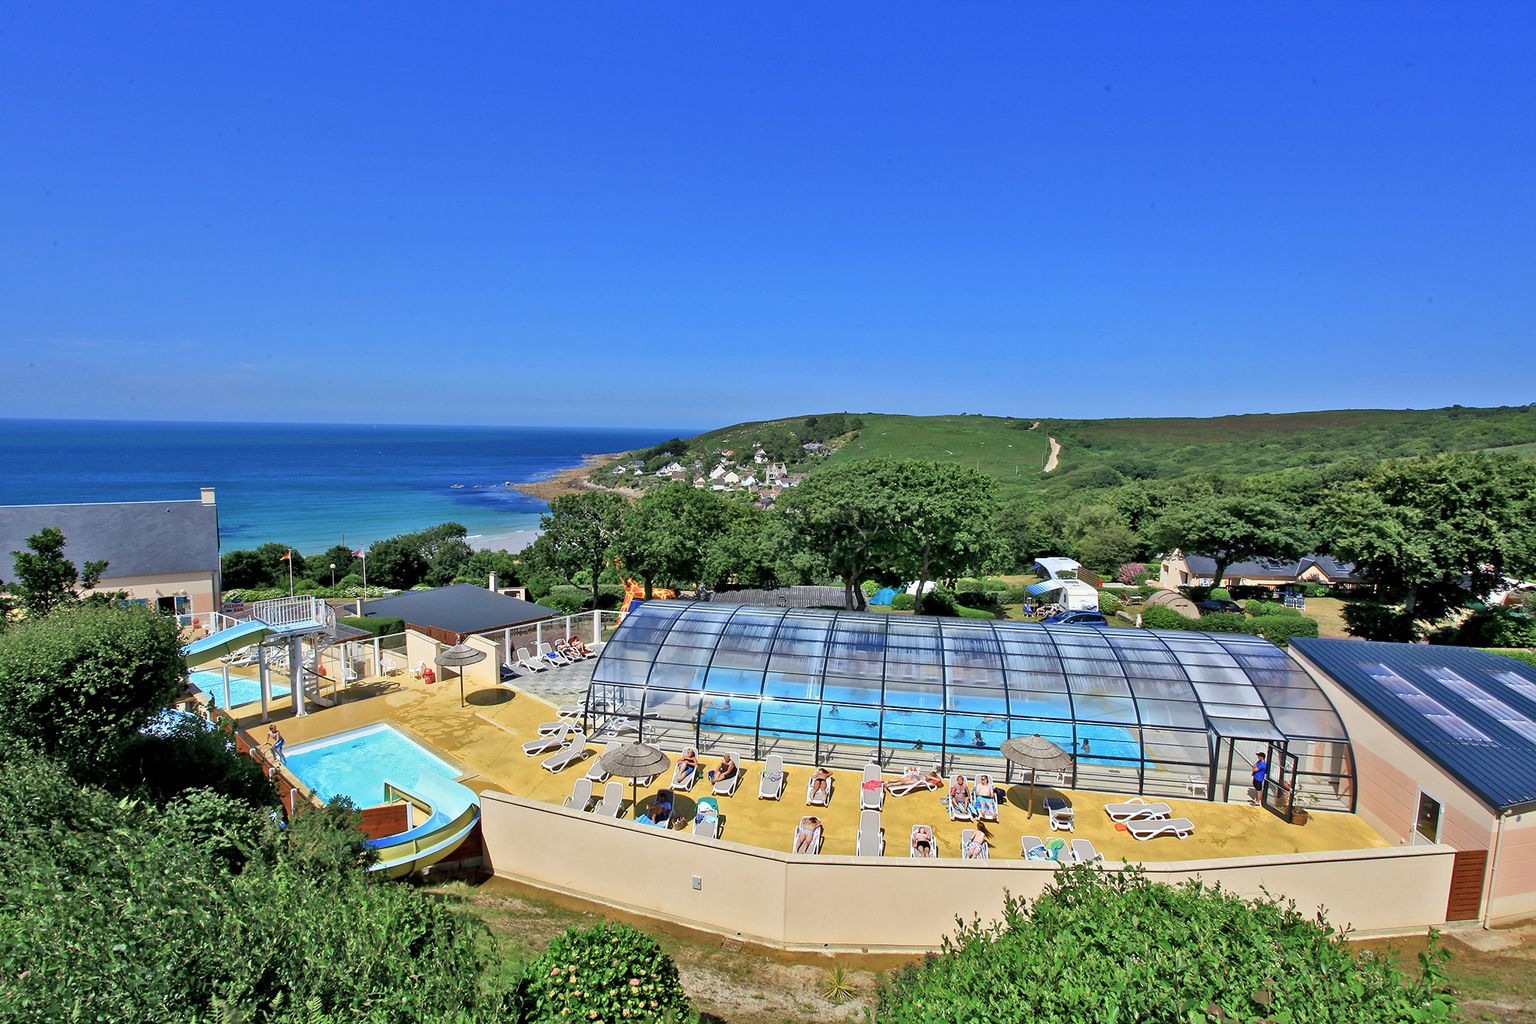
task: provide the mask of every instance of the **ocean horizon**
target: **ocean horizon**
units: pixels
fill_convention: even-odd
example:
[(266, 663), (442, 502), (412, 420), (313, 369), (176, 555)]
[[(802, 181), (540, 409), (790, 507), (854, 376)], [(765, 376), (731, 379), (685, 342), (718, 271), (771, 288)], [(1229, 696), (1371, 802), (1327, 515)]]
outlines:
[(312, 554), (338, 543), (356, 546), (447, 521), (463, 523), (477, 547), (535, 530), (547, 503), (514, 488), (580, 464), (584, 456), (645, 447), (680, 433), (657, 428), (469, 426), (0, 419), (0, 505), (193, 499), (204, 486), (215, 487), (220, 513), (221, 548), (227, 551), (276, 541)]

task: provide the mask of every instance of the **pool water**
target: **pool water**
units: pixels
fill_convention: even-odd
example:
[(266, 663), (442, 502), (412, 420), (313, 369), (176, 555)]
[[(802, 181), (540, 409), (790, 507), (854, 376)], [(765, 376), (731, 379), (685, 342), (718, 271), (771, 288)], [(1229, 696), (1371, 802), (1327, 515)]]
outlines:
[(384, 782), (388, 781), (409, 789), (424, 774), (452, 781), (464, 774), (457, 768), (387, 724), (379, 724), (287, 748), (285, 755), (286, 766), (321, 799), (327, 801), (336, 796), (346, 796), (359, 808), (380, 804), (385, 798)]
[(993, 710), (984, 699), (970, 698), (964, 711), (929, 708), (877, 708), (851, 703), (868, 699), (869, 694), (826, 686), (820, 703), (706, 693), (699, 721), (703, 728), (726, 732), (754, 733), (790, 738), (819, 735), (826, 739), (849, 739), (870, 744), (931, 750), (946, 748), (951, 754), (970, 748), (982, 753), (994, 753), (1010, 736), (1037, 733), (1076, 755), (1079, 764), (1120, 764), (1141, 760), (1142, 750), (1133, 731), (1112, 725), (1081, 722), (1064, 721), (1014, 720), (1013, 733), (1001, 699)]
[[(224, 707), (225, 695), (222, 672), (202, 670), (190, 672), (190, 680), (198, 689), (207, 694), (215, 706)], [(260, 701), (260, 683), (257, 679), (230, 673), (230, 706), (234, 707)], [(269, 672), (268, 687), (270, 700), (289, 695), (286, 676), (280, 678)]]

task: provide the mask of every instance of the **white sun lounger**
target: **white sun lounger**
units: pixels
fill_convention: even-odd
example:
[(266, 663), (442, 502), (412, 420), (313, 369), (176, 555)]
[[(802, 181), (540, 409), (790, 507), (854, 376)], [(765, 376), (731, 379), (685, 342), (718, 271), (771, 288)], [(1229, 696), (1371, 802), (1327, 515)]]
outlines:
[(792, 835), (791, 853), (800, 852), (811, 855), (815, 855), (820, 853), (823, 837), (823, 827), (819, 824), (813, 827), (812, 839), (808, 851), (796, 851), (801, 828), (805, 827), (809, 817), (803, 817)]
[(1165, 835), (1173, 835), (1182, 840), (1193, 833), (1195, 825), (1187, 818), (1162, 818), (1160, 819), (1132, 819), (1123, 823), (1133, 838), (1139, 841), (1145, 841)]
[(591, 803), (593, 796), (593, 780), (585, 777), (576, 780), (572, 792), (563, 802), (562, 806), (584, 812)]
[(577, 720), (583, 715), (583, 707), (579, 704), (567, 704), (560, 706), (557, 710), (557, 717), (564, 719)]
[(778, 800), (782, 797), (786, 782), (783, 758), (777, 754), (771, 754), (766, 759), (760, 778), (758, 798)]
[(551, 644), (547, 642), (538, 644), (537, 651), (540, 659), (554, 666), (562, 666), (571, 664), (571, 660), (552, 648)]
[(715, 839), (719, 838), (720, 817), (716, 817), (695, 821), (693, 828), (693, 835), (701, 837)]
[(880, 783), (882, 774), (882, 767), (875, 763), (867, 763), (863, 770), (860, 787), (860, 805), (862, 809), (878, 811), (883, 807), (884, 789), (883, 785), (873, 787), (869, 786), (870, 782)]
[(814, 796), (815, 774), (818, 769), (813, 767), (807, 780), (806, 791), (806, 806), (829, 806), (835, 780), (835, 776), (830, 776), (825, 780), (824, 795), (818, 798)]
[[(972, 820), (975, 812), (975, 798), (973, 789), (968, 788), (968, 800), (966, 805), (960, 806), (952, 796), (948, 796), (946, 805), (949, 818), (953, 821), (966, 820)], [(948, 792), (953, 793), (953, 779)]]
[(518, 647), (516, 651), (517, 663), (531, 672), (538, 672), (545, 671), (549, 666), (532, 657), (527, 647)]
[(697, 765), (679, 761), (674, 770), (671, 780), (671, 788), (680, 792), (688, 792), (697, 781), (699, 773)]
[(584, 777), (595, 784), (604, 782), (608, 780), (611, 774), (602, 767), (601, 758), (594, 758), (588, 771)]
[(569, 742), (552, 755), (541, 762), (541, 767), (553, 773), (557, 773), (563, 770), (586, 754), (586, 737), (584, 733), (578, 732), (573, 735)]
[(729, 754), (737, 769), (733, 775), (724, 779), (718, 779), (713, 783), (712, 794), (718, 796), (732, 796), (740, 784), (745, 771), (741, 766), (740, 760), (733, 751), (721, 751), (721, 756)]
[(609, 781), (604, 788), (601, 801), (594, 810), (595, 815), (613, 818), (618, 818), (623, 801), (624, 787), (623, 783), (616, 781)]
[(567, 733), (542, 735), (537, 739), (522, 744), (522, 751), (529, 756), (535, 756), (541, 754), (546, 754), (559, 748), (565, 741)]
[[(905, 796), (920, 788), (931, 792), (938, 784), (928, 781), (927, 774), (915, 766), (909, 766), (902, 772), (902, 777), (888, 786), (891, 793), (897, 796)], [(908, 778), (915, 774), (917, 778)]]
[(880, 826), (880, 815), (878, 810), (864, 809), (860, 813), (859, 827), (856, 839), (856, 855), (876, 857), (884, 855), (884, 837), (883, 830)]
[(1046, 849), (1039, 836), (1031, 835), (1023, 835), (1021, 838), (1021, 856), (1026, 859), (1049, 859), (1048, 857), (1044, 858), (1030, 858), (1030, 851), (1037, 849)]
[[(931, 826), (919, 823), (913, 826), (909, 836), (909, 858), (936, 859), (939, 855), (937, 844), (937, 838)], [(930, 840), (930, 851), (926, 854), (920, 853), (917, 846), (917, 839), (920, 830), (926, 830)]]
[(1103, 861), (1103, 856), (1096, 849), (1091, 841), (1086, 839), (1073, 839), (1070, 844), (1071, 857), (1074, 864), (1085, 864)]
[(1075, 812), (1065, 798), (1057, 797), (1049, 797), (1044, 800), (1044, 805), (1049, 815), (1049, 824), (1052, 831), (1067, 831), (1071, 832), (1075, 830)]
[(1138, 800), (1133, 800), (1121, 803), (1105, 804), (1105, 812), (1114, 822), (1123, 823), (1132, 820), (1161, 819), (1171, 817), (1172, 809), (1167, 803), (1159, 802), (1150, 803)]
[(961, 851), (962, 859), (989, 859), (989, 850), (990, 844), (983, 840), (980, 852), (974, 856), (971, 852), (972, 841), (977, 834), (977, 830), (968, 828), (962, 830), (961, 839)]
[(563, 718), (558, 720), (539, 724), (537, 728), (540, 735), (560, 735), (572, 731), (576, 724)]

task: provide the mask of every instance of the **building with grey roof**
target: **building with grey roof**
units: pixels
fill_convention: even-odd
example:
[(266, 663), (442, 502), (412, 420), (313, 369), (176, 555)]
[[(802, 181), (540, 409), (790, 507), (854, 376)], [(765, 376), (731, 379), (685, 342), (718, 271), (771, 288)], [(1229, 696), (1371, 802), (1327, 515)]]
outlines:
[(159, 501), (0, 506), (0, 579), (13, 577), (11, 552), (26, 550), (27, 539), (48, 527), (58, 527), (66, 537), (65, 556), (79, 567), (92, 560), (109, 563), (97, 589), (126, 592), (129, 601), (149, 605), (168, 613), (204, 616), (217, 609), (221, 590), (218, 511), (213, 487), (205, 487), (197, 499)]

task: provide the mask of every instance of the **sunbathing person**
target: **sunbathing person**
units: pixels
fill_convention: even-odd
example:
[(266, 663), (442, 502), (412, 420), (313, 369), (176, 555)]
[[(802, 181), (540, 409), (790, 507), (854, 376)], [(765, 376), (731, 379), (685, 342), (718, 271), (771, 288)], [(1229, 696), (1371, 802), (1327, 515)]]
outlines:
[(980, 774), (978, 778), (974, 793), (974, 798), (978, 816), (996, 817), (998, 808), (997, 793), (989, 774)]
[(914, 830), (912, 840), (913, 849), (917, 857), (934, 857), (934, 837), (932, 831), (926, 826), (917, 826)]
[(969, 816), (973, 811), (973, 797), (972, 792), (964, 776), (957, 775), (949, 791), (952, 815)]
[(717, 769), (709, 774), (711, 781), (717, 783), (728, 781), (738, 773), (739, 769), (731, 754), (727, 753), (723, 757)]
[(822, 767), (817, 767), (810, 778), (810, 788), (809, 799), (813, 802), (826, 803), (830, 797), (830, 781), (833, 777), (832, 772)]
[(799, 853), (810, 853), (814, 851), (816, 841), (822, 831), (822, 825), (818, 817), (808, 816), (802, 819), (796, 830), (794, 852)]
[(925, 772), (916, 768), (911, 768), (899, 779), (885, 784), (888, 791), (906, 793), (921, 784), (931, 790), (943, 784), (942, 776), (931, 769)]
[(984, 823), (978, 822), (969, 842), (966, 846), (963, 854), (965, 858), (978, 859), (986, 856), (989, 843), (989, 834)]

